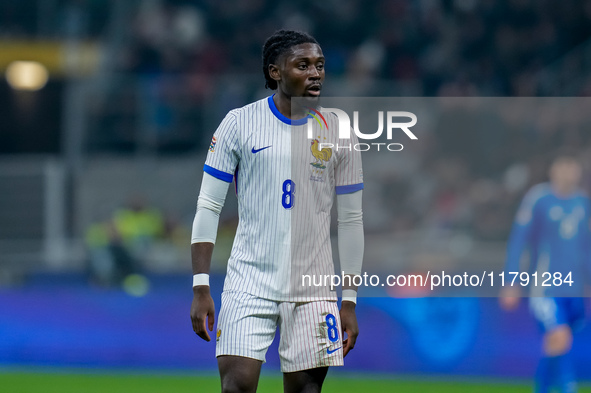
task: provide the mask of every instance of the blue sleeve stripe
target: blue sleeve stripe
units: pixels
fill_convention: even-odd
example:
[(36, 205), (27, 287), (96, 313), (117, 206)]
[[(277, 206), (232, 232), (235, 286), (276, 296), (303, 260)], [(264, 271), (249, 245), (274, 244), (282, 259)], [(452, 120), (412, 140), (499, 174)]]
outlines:
[(204, 171), (214, 177), (221, 180), (226, 182), (231, 183), (233, 179), (233, 175), (219, 170), (207, 165), (204, 165)]
[(356, 184), (339, 186), (336, 186), (336, 194), (338, 195), (351, 193), (364, 189), (364, 183), (360, 183)]

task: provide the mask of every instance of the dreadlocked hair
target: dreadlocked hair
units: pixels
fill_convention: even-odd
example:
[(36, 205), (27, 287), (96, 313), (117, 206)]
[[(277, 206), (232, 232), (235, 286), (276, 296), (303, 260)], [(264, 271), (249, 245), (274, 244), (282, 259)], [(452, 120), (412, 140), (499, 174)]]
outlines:
[(266, 40), (263, 46), (263, 54), (262, 58), (263, 66), (263, 72), (266, 80), (265, 87), (274, 90), (278, 88), (277, 82), (269, 76), (269, 64), (275, 64), (278, 57), (287, 51), (293, 46), (306, 43), (318, 44), (318, 42), (310, 35), (304, 32), (288, 30), (278, 30)]

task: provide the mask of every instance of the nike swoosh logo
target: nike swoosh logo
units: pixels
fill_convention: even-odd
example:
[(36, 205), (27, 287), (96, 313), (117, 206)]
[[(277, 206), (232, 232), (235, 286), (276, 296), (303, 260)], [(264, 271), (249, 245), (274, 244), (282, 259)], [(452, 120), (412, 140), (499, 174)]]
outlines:
[(255, 149), (253, 146), (252, 150), (252, 153), (255, 154), (259, 152), (268, 148), (272, 147), (272, 145), (270, 145), (259, 149)]
[(337, 348), (333, 350), (331, 350), (327, 349), (327, 354), (331, 354), (335, 352), (340, 349), (342, 349), (342, 347), (338, 347), (340, 348)]

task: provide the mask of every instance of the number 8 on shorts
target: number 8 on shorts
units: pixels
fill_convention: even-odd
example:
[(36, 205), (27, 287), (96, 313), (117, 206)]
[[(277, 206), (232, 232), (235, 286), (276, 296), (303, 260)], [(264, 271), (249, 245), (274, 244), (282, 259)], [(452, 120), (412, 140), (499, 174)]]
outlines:
[(336, 318), (333, 314), (327, 314), (326, 317), (326, 321), (328, 328), (328, 337), (330, 342), (334, 342), (338, 341), (339, 337)]

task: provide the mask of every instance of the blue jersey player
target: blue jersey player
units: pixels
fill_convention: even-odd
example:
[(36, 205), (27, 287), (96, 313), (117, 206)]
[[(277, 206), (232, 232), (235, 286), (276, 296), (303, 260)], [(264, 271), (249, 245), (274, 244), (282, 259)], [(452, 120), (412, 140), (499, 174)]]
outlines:
[[(584, 287), (591, 266), (590, 201), (578, 188), (582, 175), (582, 167), (576, 159), (568, 156), (560, 156), (552, 163), (549, 174), (550, 182), (534, 186), (525, 196), (518, 211), (509, 240), (505, 272), (507, 277), (512, 278), (511, 272), (521, 272), (521, 256), (525, 251), (529, 252), (530, 261), (528, 273), (537, 276), (537, 283), (530, 279), (530, 308), (543, 332), (543, 355), (536, 374), (535, 392), (544, 393), (555, 387), (562, 392), (577, 392), (573, 367), (570, 357), (573, 330), (582, 323), (584, 316)], [(516, 286), (505, 286), (500, 299), (501, 306), (508, 311), (517, 308), (520, 293)]]

